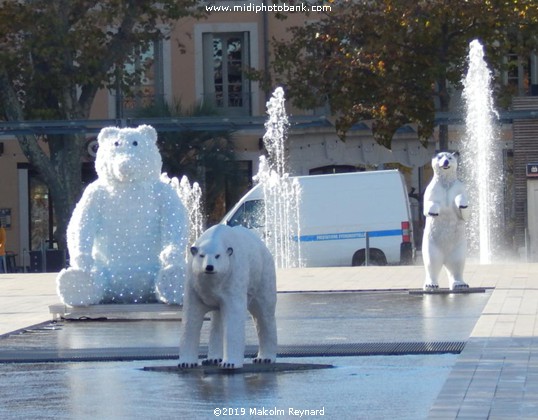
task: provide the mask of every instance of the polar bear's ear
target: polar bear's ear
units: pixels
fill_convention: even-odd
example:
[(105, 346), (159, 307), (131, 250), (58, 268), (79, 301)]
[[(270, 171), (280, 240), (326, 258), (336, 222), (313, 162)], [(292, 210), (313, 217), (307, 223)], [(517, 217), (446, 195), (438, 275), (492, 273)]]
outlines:
[(193, 245), (190, 249), (191, 254), (194, 256), (198, 254), (198, 248), (194, 246)]
[(152, 142), (156, 142), (157, 140), (157, 133), (155, 129), (152, 126), (148, 125), (142, 125), (137, 128), (137, 131), (144, 136), (149, 138)]
[(233, 249), (234, 248), (230, 247), (227, 249), (227, 255), (230, 256), (233, 254)]
[(456, 151), (452, 153), (452, 156), (458, 159), (459, 159), (460, 155), (459, 151)]
[(100, 132), (98, 136), (98, 143), (101, 145), (112, 138), (116, 138), (117, 137), (120, 130), (119, 128), (115, 127), (104, 127)]

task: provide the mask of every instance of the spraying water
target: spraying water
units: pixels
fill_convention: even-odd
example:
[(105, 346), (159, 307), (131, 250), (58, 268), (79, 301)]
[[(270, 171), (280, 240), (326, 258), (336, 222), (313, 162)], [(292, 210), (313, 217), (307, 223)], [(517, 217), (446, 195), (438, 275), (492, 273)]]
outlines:
[(177, 177), (169, 178), (167, 174), (163, 173), (161, 176), (161, 180), (166, 183), (171, 183), (181, 199), (187, 211), (189, 222), (189, 236), (187, 244), (189, 248), (202, 233), (204, 229), (204, 225), (202, 203), (202, 191), (198, 183), (195, 182), (191, 185), (187, 176), (183, 176), (180, 182)]
[(187, 210), (189, 218), (190, 226), (189, 230), (190, 234), (188, 243), (190, 244), (194, 243), (199, 236), (203, 233), (204, 227), (202, 205), (202, 190), (197, 182), (193, 182), (192, 187), (187, 176), (183, 176), (176, 188)]
[(278, 268), (300, 267), (300, 243), (297, 239), (300, 235), (299, 213), (300, 187), (297, 181), (290, 178), (286, 170), (285, 147), (285, 142), (287, 138), (288, 120), (285, 109), (285, 101), (283, 89), (279, 87), (274, 92), (271, 99), (267, 103), (268, 119), (265, 124), (266, 133), (263, 138), (264, 145), (269, 157), (261, 156), (258, 174), (254, 177), (254, 181), (262, 185), (264, 196), (264, 240), (275, 259), (275, 263)]
[(484, 59), (483, 46), (475, 39), (470, 44), (468, 73), (463, 81), (464, 88), (463, 95), (466, 105), (466, 138), (462, 143), (463, 147), (462, 154), (465, 174), (464, 178), (469, 190), (471, 214), (469, 224), (469, 243), (471, 250), (479, 251), (480, 263), (485, 264), (492, 262), (493, 244), (500, 242), (495, 236), (499, 225), (500, 203), (500, 189), (502, 174), (500, 162), (500, 155), (494, 121), (497, 117), (494, 109), (491, 84), (491, 73)]

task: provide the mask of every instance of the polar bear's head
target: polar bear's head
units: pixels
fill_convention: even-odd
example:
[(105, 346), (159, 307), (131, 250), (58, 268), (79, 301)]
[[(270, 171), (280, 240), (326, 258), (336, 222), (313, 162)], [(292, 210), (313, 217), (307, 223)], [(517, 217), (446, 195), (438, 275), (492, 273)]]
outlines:
[(459, 153), (457, 152), (452, 153), (448, 152), (440, 152), (433, 157), (431, 163), (435, 176), (442, 178), (446, 180), (453, 180), (457, 179), (457, 174)]
[(230, 270), (230, 258), (233, 253), (233, 248), (225, 246), (221, 241), (215, 241), (202, 241), (191, 248), (192, 260), (191, 265), (193, 274), (198, 275), (206, 275), (210, 276), (215, 275), (226, 275)]
[(142, 125), (136, 128), (127, 128), (107, 127), (102, 129), (98, 136), (98, 142), (99, 146), (96, 157), (95, 166), (98, 177), (108, 183), (132, 183), (152, 179), (159, 179), (162, 165), (162, 160), (156, 143), (157, 139), (157, 134), (154, 128), (148, 125)]

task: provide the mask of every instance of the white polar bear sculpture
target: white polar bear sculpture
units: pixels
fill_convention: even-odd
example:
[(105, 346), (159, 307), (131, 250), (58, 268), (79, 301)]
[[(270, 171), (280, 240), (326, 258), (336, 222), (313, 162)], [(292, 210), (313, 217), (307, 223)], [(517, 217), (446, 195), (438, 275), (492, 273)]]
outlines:
[(208, 358), (202, 363), (217, 365), (227, 369), (234, 369), (243, 367), (245, 345), (245, 323), (248, 309), (254, 319), (259, 342), (259, 351), (253, 363), (272, 363), (276, 361), (277, 343), (277, 335), (275, 315), (276, 297), (276, 277), (274, 260), (264, 243), (252, 232), (241, 226), (231, 227), (224, 225), (215, 225), (203, 233), (192, 248), (184, 299), (183, 318), (183, 330), (180, 341), (179, 368), (190, 368), (198, 365), (198, 351), (201, 329), (204, 317), (207, 312), (212, 312), (208, 354)]
[(64, 303), (73, 306), (84, 306), (101, 303), (146, 303), (160, 301), (171, 304), (181, 304), (186, 266), (185, 256), (188, 232), (188, 221), (185, 208), (174, 187), (161, 178), (162, 160), (156, 144), (157, 134), (152, 126), (143, 125), (135, 128), (104, 127), (98, 136), (98, 148), (95, 165), (98, 178), (86, 188), (72, 215), (67, 231), (68, 248), (70, 256), (70, 267), (61, 271), (57, 278), (58, 294)]
[(426, 273), (426, 277), (423, 289), (430, 290), (438, 288), (438, 277), (443, 265), (447, 268), (449, 279), (449, 286), (451, 290), (469, 287), (463, 280), (463, 273), (467, 250), (465, 230), (465, 221), (468, 216), (468, 200), (464, 184), (457, 177), (458, 161), (459, 153), (442, 152), (434, 156), (431, 162), (434, 173), (433, 178), (424, 193), (424, 214), (426, 218), (425, 230), (423, 235), (422, 252)]

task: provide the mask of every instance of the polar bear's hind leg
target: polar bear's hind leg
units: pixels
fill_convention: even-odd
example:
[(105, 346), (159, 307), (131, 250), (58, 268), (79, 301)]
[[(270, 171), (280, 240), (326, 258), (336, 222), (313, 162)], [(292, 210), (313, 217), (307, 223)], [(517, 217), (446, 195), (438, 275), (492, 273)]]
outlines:
[(426, 274), (423, 290), (428, 291), (435, 290), (439, 288), (438, 281), (439, 274), (443, 265), (443, 259), (441, 251), (430, 240), (430, 243), (423, 243), (423, 255), (424, 263)]
[(255, 323), (259, 344), (259, 350), (257, 356), (253, 359), (253, 363), (266, 364), (275, 362), (277, 353), (277, 331), (275, 315), (275, 304), (271, 303), (270, 305), (261, 305), (256, 301), (254, 301), (249, 308)]
[(463, 273), (465, 264), (466, 252), (466, 248), (465, 244), (455, 248), (451, 255), (449, 255), (445, 264), (448, 273), (449, 281), (449, 286), (450, 290), (463, 289), (469, 287), (467, 283), (463, 280)]

